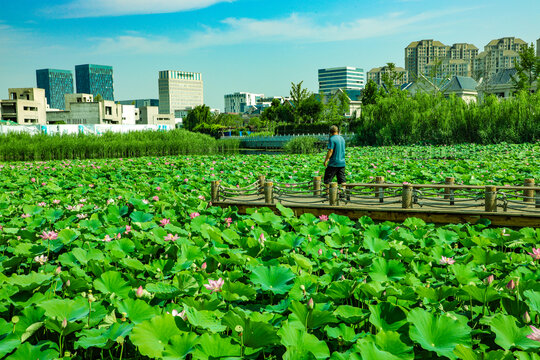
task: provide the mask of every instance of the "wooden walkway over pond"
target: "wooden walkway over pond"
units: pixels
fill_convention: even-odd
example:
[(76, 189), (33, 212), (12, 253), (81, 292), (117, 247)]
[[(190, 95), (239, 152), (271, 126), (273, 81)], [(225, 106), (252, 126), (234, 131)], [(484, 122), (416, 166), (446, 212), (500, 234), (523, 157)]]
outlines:
[(401, 222), (410, 217), (416, 217), (432, 223), (475, 223), (481, 219), (489, 219), (492, 225), (520, 227), (540, 227), (540, 187), (535, 186), (535, 179), (525, 179), (523, 186), (496, 186), (456, 185), (453, 178), (447, 178), (444, 184), (412, 184), (408, 183), (398, 184), (385, 182), (383, 177), (377, 177), (374, 183), (365, 183), (345, 184), (340, 187), (335, 182), (327, 186), (321, 183), (321, 177), (314, 177), (312, 181), (300, 183), (280, 183), (266, 180), (264, 176), (259, 176), (257, 181), (245, 187), (224, 186), (220, 181), (212, 181), (212, 204), (223, 207), (236, 206), (241, 213), (245, 213), (248, 208), (269, 207), (277, 211), (275, 204), (279, 203), (292, 209), (296, 215), (311, 213), (317, 216), (334, 213), (354, 219), (367, 216), (376, 221), (386, 221)]

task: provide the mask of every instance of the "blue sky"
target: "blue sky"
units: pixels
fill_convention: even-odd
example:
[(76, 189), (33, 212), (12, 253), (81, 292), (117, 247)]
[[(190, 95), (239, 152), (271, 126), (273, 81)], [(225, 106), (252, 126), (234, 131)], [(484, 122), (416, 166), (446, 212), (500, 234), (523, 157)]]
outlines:
[(312, 92), (317, 90), (317, 68), (356, 65), (367, 70), (391, 62), (404, 67), (404, 49), (412, 40), (435, 39), (449, 45), (458, 42), (474, 43), (481, 51), (490, 40), (506, 36), (516, 36), (530, 43), (540, 38), (540, 0), (491, 1), (387, 0), (356, 1), (348, 0), (299, 0), (295, 1), (227, 0), (32, 0), (17, 1), (0, 0), (0, 98), (7, 98), (7, 87), (36, 87), (35, 70), (41, 68), (73, 69), (76, 64), (94, 63), (114, 66), (115, 99), (158, 98), (157, 79), (159, 70), (183, 70), (203, 73), (205, 101), (210, 107), (223, 109), (223, 94), (238, 91), (244, 91), (274, 95), (288, 95), (291, 82), (303, 81)]

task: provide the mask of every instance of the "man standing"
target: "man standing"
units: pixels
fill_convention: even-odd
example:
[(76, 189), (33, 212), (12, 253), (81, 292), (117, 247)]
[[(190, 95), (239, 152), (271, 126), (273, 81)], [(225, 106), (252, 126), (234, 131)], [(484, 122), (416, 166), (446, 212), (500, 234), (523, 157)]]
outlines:
[(340, 185), (344, 184), (346, 180), (345, 175), (345, 139), (339, 134), (339, 130), (337, 126), (334, 125), (330, 127), (330, 136), (328, 144), (328, 151), (324, 163), (325, 167), (324, 182), (327, 186), (337, 174), (337, 183)]

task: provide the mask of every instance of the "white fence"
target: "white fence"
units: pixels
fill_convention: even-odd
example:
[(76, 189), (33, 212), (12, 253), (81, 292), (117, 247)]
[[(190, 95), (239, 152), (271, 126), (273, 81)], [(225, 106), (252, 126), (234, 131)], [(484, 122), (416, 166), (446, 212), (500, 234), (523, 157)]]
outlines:
[(69, 134), (89, 134), (100, 135), (106, 132), (127, 133), (127, 132), (151, 130), (156, 131), (168, 131), (174, 129), (174, 127), (167, 125), (86, 125), (76, 125), (65, 124), (61, 125), (0, 125), (0, 134), (21, 133), (26, 133), (31, 135), (42, 134), (54, 135)]

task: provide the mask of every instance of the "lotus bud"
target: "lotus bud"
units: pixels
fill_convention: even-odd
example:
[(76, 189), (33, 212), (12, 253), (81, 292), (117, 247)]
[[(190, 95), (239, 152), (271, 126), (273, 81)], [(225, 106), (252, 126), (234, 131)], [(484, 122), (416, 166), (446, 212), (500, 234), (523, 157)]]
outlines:
[(344, 253), (344, 249), (340, 249), (340, 253), (343, 254)]
[(116, 342), (119, 344), (123, 344), (125, 339), (123, 338), (125, 337), (120, 336), (118, 338), (117, 336)]
[(70, 285), (70, 280), (68, 279), (66, 283), (66, 286), (69, 287)]
[(321, 248), (320, 250), (319, 248), (318, 253), (319, 256), (322, 255), (323, 252)]
[(486, 279), (487, 284), (490, 285), (493, 283), (494, 279), (494, 275), (493, 274), (489, 276)]
[(313, 298), (310, 298), (308, 302), (308, 308), (312, 310), (313, 310), (314, 306), (314, 302)]
[(522, 317), (524, 322), (527, 323), (527, 324), (531, 322), (531, 318), (527, 310), (523, 315)]
[(62, 322), (61, 326), (63, 327), (61, 328), (66, 328), (68, 323), (66, 317)]
[(303, 292), (305, 296), (306, 294), (306, 289), (304, 285), (302, 285), (304, 284), (300, 285), (300, 288)]
[(506, 287), (508, 290), (512, 290), (515, 289), (516, 284), (515, 283), (513, 279), (512, 279), (507, 283)]
[(335, 252), (333, 252), (333, 256), (337, 258), (337, 253)]
[(345, 280), (345, 278), (343, 274), (341, 276), (341, 280)]
[(136, 291), (136, 296), (137, 298), (141, 298), (143, 294), (143, 288), (144, 287), (140, 286), (139, 287)]
[(59, 275), (61, 272), (61, 268), (62, 267), (58, 266), (55, 271), (56, 275)]
[(205, 262), (203, 262), (201, 266), (202, 271), (203, 270), (206, 270), (207, 266), (207, 263)]
[(235, 328), (235, 331), (239, 333), (242, 333), (244, 329), (243, 328), (241, 325), (237, 325)]

